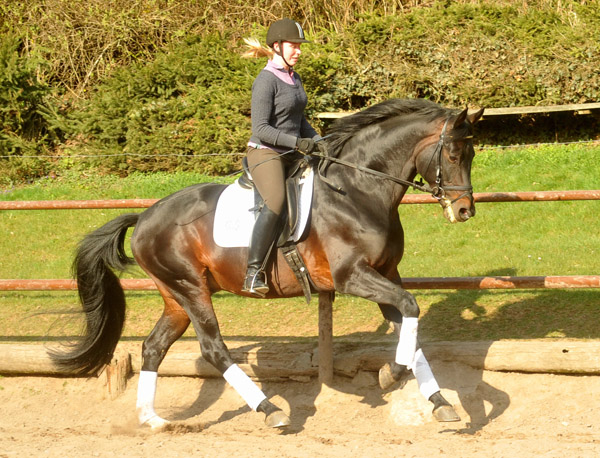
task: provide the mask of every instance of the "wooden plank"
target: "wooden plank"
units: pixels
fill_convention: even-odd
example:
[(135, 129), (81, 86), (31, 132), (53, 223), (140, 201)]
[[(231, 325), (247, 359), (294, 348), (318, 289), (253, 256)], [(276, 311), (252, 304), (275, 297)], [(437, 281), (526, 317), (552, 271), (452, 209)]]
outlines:
[[(533, 191), (511, 192), (488, 192), (474, 193), (473, 198), (476, 203), (521, 202), (544, 202), (594, 200), (600, 200), (600, 190), (567, 190), (563, 191)], [(401, 204), (437, 204), (440, 202), (429, 194), (420, 193), (416, 194), (404, 194)]]
[(600, 275), (585, 275), (583, 276), (529, 276), (513, 277), (507, 276), (485, 277), (432, 277), (412, 278), (408, 277), (402, 279), (403, 287), (412, 290), (431, 290), (436, 289), (467, 290), (500, 289), (564, 289), (587, 288), (600, 288)]
[(561, 105), (539, 106), (506, 107), (504, 108), (489, 108), (485, 110), (484, 117), (489, 116), (523, 115), (526, 114), (541, 114), (572, 111), (574, 112), (600, 109), (600, 103), (584, 103), (582, 104), (567, 104)]
[(68, 375), (69, 372), (55, 367), (48, 355), (47, 350), (45, 345), (35, 344), (0, 344), (0, 374), (9, 375)]
[[(483, 117), (506, 116), (510, 116), (532, 114), (543, 114), (561, 112), (585, 112), (600, 109), (600, 103), (596, 102), (592, 103), (572, 104), (542, 106), (527, 106), (515, 107), (493, 108), (486, 108)], [(321, 112), (316, 114), (317, 119), (322, 119), (335, 120), (357, 112), (355, 110), (350, 112)]]
[[(75, 280), (69, 279), (0, 279), (0, 291), (40, 291), (63, 290), (77, 290), (77, 284)], [(120, 279), (121, 285), (125, 290), (157, 290), (156, 285), (152, 279)]]

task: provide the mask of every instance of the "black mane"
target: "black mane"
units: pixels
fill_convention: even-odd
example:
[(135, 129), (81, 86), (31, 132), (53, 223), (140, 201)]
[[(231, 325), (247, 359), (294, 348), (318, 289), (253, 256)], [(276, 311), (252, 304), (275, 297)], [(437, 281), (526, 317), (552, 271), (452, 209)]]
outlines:
[(390, 99), (367, 108), (354, 114), (339, 119), (334, 122), (329, 131), (327, 141), (328, 145), (329, 155), (333, 156), (337, 156), (344, 144), (361, 129), (399, 115), (418, 114), (428, 121), (432, 121), (444, 116), (448, 110), (429, 100), (419, 99)]

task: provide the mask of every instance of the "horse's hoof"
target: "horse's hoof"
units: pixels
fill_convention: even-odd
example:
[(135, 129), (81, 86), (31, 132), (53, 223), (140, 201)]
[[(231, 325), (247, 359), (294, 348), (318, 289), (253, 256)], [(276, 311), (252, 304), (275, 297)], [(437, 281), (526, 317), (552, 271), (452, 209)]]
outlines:
[(154, 415), (154, 416), (145, 421), (141, 426), (146, 426), (150, 427), (152, 431), (157, 431), (161, 430), (171, 423), (169, 421), (162, 418), (157, 415)]
[(266, 416), (265, 423), (268, 427), (273, 428), (283, 428), (289, 426), (291, 423), (289, 418), (282, 410), (278, 410)]
[(460, 421), (460, 418), (452, 406), (448, 405), (444, 405), (439, 407), (433, 411), (434, 418), (439, 422), (453, 422)]
[(391, 371), (391, 365), (388, 363), (379, 369), (379, 384), (382, 390), (386, 390), (392, 386), (397, 381), (393, 377)]
[(410, 375), (410, 371), (406, 370), (400, 377), (399, 379), (395, 379), (393, 375), (391, 366), (388, 362), (379, 370), (379, 385), (382, 390), (386, 390), (393, 386), (394, 384), (399, 383), (399, 388), (403, 388), (406, 384)]

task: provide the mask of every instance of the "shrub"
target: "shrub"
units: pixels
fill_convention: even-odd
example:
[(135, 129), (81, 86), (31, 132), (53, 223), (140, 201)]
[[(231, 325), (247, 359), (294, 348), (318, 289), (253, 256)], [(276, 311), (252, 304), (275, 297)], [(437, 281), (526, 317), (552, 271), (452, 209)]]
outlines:
[[(240, 59), (241, 36), (265, 36), (265, 26), (277, 17), (291, 16), (303, 23), (313, 44), (306, 46), (298, 68), (309, 96), (308, 116), (320, 111), (356, 110), (391, 97), (427, 98), (448, 106), (492, 107), (578, 103), (600, 100), (600, 78), (595, 57), (600, 53), (597, 31), (600, 27), (600, 9), (592, 2), (537, 0), (516, 3), (505, 0), (472, 1), (416, 0), (340, 2), (288, 2), (224, 0), (217, 2), (175, 0), (132, 2), (121, 0), (91, 0), (85, 4), (56, 0), (23, 2), (10, 0), (0, 4), (1, 68), (0, 82), (1, 114), (0, 146), (12, 159), (0, 161), (1, 180), (39, 176), (52, 168), (87, 168), (126, 174), (132, 171), (187, 170), (224, 175), (236, 169), (250, 132), (250, 87), (263, 62)], [(598, 138), (597, 129), (573, 124), (583, 138)], [(506, 128), (491, 140), (513, 138), (516, 129)], [(12, 30), (19, 30), (23, 39), (15, 39)]]
[(41, 154), (47, 153), (57, 139), (55, 130), (50, 126), (44, 113), (45, 99), (51, 95), (51, 88), (37, 76), (46, 63), (41, 59), (22, 55), (22, 40), (14, 35), (5, 35), (0, 42), (0, 174), (3, 183), (19, 180), (31, 175), (36, 176), (45, 172), (48, 167), (47, 160), (36, 158)]
[(236, 169), (250, 131), (250, 98), (252, 81), (259, 68), (259, 63), (245, 61), (237, 54), (227, 50), (228, 38), (214, 34), (206, 37), (194, 37), (165, 52), (159, 53), (154, 61), (145, 64), (141, 63), (120, 69), (95, 90), (93, 95), (70, 114), (70, 136), (72, 143), (71, 149), (92, 154), (113, 153), (111, 160), (97, 159), (93, 162), (110, 170), (125, 173), (135, 170), (148, 171), (185, 169), (218, 174), (228, 173)]

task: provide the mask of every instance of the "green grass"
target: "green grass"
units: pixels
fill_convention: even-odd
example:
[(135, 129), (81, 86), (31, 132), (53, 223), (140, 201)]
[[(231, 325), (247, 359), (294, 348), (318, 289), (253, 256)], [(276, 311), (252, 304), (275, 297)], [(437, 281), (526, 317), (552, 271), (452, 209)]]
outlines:
[[(476, 217), (465, 224), (449, 225), (437, 205), (404, 205), (398, 210), (407, 235), (405, 257), (399, 267), (402, 276), (559, 275), (586, 275), (600, 272), (600, 237), (597, 225), (600, 201), (509, 203), (480, 203)], [(513, 291), (413, 291), (422, 309), (421, 337), (428, 340), (466, 340), (516, 338), (599, 338), (597, 326), (600, 316), (600, 292), (596, 290), (517, 290)], [(54, 211), (3, 211), (0, 217), (0, 278), (69, 278), (73, 250), (83, 235), (127, 210), (58, 210)], [(474, 163), (473, 182), (476, 192), (537, 190), (600, 189), (600, 176), (597, 162), (600, 146), (571, 145), (530, 149), (486, 150), (479, 152)], [(160, 198), (181, 188), (208, 179), (200, 175), (180, 173), (152, 175), (134, 175), (124, 179), (72, 175), (42, 180), (27, 186), (0, 190), (4, 199), (19, 200), (126, 198)], [(224, 336), (315, 336), (317, 332), (317, 301), (307, 306), (302, 298), (273, 301), (243, 299), (222, 292), (213, 298)], [(77, 333), (78, 321), (57, 313), (78, 307), (75, 292), (0, 292), (0, 340), (45, 339)], [(339, 336), (389, 333), (376, 306), (362, 299), (339, 296), (334, 305), (334, 333)], [(162, 302), (156, 292), (128, 292), (128, 315), (124, 337), (137, 338), (146, 336), (162, 312)], [(126, 276), (144, 276), (138, 268)]]

